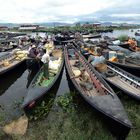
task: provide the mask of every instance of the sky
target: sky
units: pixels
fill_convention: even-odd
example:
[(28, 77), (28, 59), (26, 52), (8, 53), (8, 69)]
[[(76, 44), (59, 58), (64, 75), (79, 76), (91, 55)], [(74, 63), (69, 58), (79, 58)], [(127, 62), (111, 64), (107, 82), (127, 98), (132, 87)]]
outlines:
[(73, 23), (75, 22), (88, 20), (92, 21), (111, 22), (121, 22), (136, 23), (140, 23), (140, 1), (136, 0), (84, 0), (0, 0), (0, 22), (3, 23), (27, 23), (56, 22), (60, 22)]

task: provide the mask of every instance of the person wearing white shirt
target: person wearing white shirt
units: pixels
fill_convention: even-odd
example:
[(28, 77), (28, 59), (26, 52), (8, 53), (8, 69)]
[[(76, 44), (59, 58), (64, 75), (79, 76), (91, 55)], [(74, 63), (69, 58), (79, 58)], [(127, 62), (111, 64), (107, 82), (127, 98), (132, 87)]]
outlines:
[(42, 57), (41, 61), (42, 61), (44, 66), (43, 67), (43, 71), (44, 73), (43, 72), (44, 78), (45, 79), (49, 79), (49, 65), (50, 57), (48, 51), (47, 52), (45, 48), (44, 50), (44, 55)]

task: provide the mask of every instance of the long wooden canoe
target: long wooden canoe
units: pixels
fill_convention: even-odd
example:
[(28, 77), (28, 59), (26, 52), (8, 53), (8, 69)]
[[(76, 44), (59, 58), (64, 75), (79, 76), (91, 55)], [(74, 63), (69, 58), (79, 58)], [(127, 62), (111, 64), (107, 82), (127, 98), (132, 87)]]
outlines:
[(54, 86), (56, 82), (59, 78), (61, 74), (63, 68), (64, 62), (63, 53), (61, 49), (57, 49), (59, 50), (54, 50), (53, 53), (53, 57), (52, 55), (51, 60), (55, 60), (53, 61), (54, 65), (57, 60), (58, 68), (59, 69), (55, 70), (49, 68), (49, 79), (44, 79), (43, 76), (43, 66), (35, 76), (29, 86), (28, 90), (27, 95), (24, 99), (24, 101), (22, 105), (23, 108), (29, 109), (33, 107), (38, 99), (42, 99), (40, 98), (45, 94), (47, 94), (50, 89)]
[[(20, 59), (17, 59), (17, 57), (14, 53), (10, 52), (8, 53), (7, 54), (2, 56), (1, 58), (0, 56), (0, 75), (5, 74), (7, 72), (8, 72), (16, 67), (25, 61), (27, 59), (25, 57)], [(25, 46), (23, 50), (27, 50), (29, 46), (26, 46), (26, 48)], [(7, 65), (3, 64), (7, 61), (8, 61), (8, 64)]]
[(122, 91), (135, 99), (138, 99), (136, 100), (140, 101), (140, 78), (137, 77), (125, 71), (114, 65), (110, 63), (108, 63), (107, 67), (108, 71), (106, 72), (111, 74), (109, 75), (105, 74), (104, 76), (103, 74), (104, 79), (118, 88)]
[[(125, 71), (117, 66), (116, 66), (112, 64), (116, 62), (112, 62), (108, 61), (107, 64), (107, 73), (103, 74), (102, 75), (104, 79), (108, 82), (112, 84), (118, 88), (125, 93), (136, 99), (140, 101), (140, 78), (137, 77), (131, 74), (126, 71)], [(110, 72), (112, 74), (108, 75), (106, 74)], [(134, 61), (133, 59), (129, 59), (132, 61), (132, 60)], [(127, 64), (127, 59), (126, 62)], [(117, 62), (116, 64), (118, 64)], [(129, 66), (128, 64), (127, 66)]]
[[(140, 69), (140, 60), (136, 59), (129, 58), (125, 58), (125, 62), (123, 63), (117, 62), (107, 61), (117, 66), (130, 73), (136, 76), (140, 77), (140, 71), (139, 73)], [(119, 46), (113, 47), (114, 46), (111, 47), (110, 45), (109, 49), (116, 51), (120, 50), (120, 51), (124, 52), (124, 54), (128, 55), (132, 52), (130, 50), (124, 49), (122, 47), (121, 51)], [(89, 53), (85, 53), (87, 54), (83, 54), (88, 56), (91, 54)], [(78, 49), (78, 46), (75, 42), (74, 44)], [(108, 49), (107, 51), (109, 51)]]
[[(10, 55), (6, 55), (6, 57), (0, 60), (0, 75), (2, 75), (6, 73), (7, 72), (8, 72), (16, 67), (25, 61), (27, 59), (17, 60), (15, 55), (13, 54), (8, 54)], [(4, 61), (7, 61), (8, 59), (9, 64), (6, 66), (4, 66)]]
[[(81, 95), (90, 105), (103, 114), (112, 121), (113, 121), (113, 125), (117, 127), (121, 130), (122, 130), (122, 128), (130, 129), (132, 126), (131, 122), (130, 122), (124, 109), (122, 104), (117, 96), (110, 87), (103, 79), (100, 75), (86, 60), (78, 51), (77, 49), (72, 46), (71, 46), (64, 49), (65, 60), (66, 68), (71, 80), (75, 87)], [(81, 68), (80, 68), (81, 67), (85, 69), (86, 75), (88, 75), (89, 81), (91, 81), (90, 84), (92, 84), (93, 88), (89, 89), (82, 85), (81, 83), (80, 76), (79, 77), (75, 76), (76, 71), (78, 74)], [(79, 61), (80, 65), (80, 67), (79, 66), (75, 65), (77, 61), (78, 63)], [(119, 125), (120, 127), (120, 128), (118, 127)]]
[(129, 61), (125, 60), (125, 63), (113, 62), (109, 61), (107, 62), (111, 63), (116, 66), (123, 69), (124, 70), (136, 76), (140, 77), (140, 64), (135, 62), (137, 62), (137, 60), (127, 60)]
[(87, 39), (97, 38), (101, 38), (101, 34), (94, 34), (96, 35), (92, 34), (87, 34), (89, 35), (83, 35), (83, 38), (89, 38)]

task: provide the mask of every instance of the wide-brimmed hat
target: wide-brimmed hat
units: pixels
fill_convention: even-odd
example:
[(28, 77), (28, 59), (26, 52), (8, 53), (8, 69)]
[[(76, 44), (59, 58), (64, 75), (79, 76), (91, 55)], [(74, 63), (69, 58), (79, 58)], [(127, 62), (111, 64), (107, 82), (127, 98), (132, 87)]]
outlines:
[(36, 48), (36, 46), (34, 45), (32, 45), (31, 48)]

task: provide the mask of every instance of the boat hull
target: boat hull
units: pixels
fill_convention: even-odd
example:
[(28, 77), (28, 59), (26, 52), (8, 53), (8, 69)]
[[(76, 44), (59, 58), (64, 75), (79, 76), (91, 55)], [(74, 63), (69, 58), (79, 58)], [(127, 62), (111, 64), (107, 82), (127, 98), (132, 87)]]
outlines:
[[(73, 84), (76, 89), (85, 100), (85, 101), (98, 111), (104, 115), (113, 122), (115, 122), (116, 126), (114, 127), (121, 129), (123, 126), (128, 133), (132, 126), (128, 119), (126, 114), (125, 113), (121, 103), (117, 96), (118, 95), (113, 94), (113, 98), (112, 99), (112, 95), (110, 94), (103, 96), (99, 96), (91, 97), (86, 96), (85, 94), (78, 85), (74, 78), (71, 78), (70, 77), (72, 77), (72, 73), (69, 65), (67, 53), (68, 52), (64, 51), (65, 57), (65, 63), (67, 72), (70, 78)], [(91, 65), (86, 66), (89, 67), (90, 67), (92, 71), (94, 71), (95, 74), (98, 75), (99, 80), (110, 90), (111, 93), (112, 91), (112, 90), (104, 80), (100, 77), (99, 76), (97, 72), (95, 71)], [(122, 121), (118, 120), (117, 117), (113, 117), (116, 116), (113, 114), (122, 114), (122, 118), (125, 118), (125, 123)], [(126, 123), (127, 122), (128, 120), (128, 123)], [(65, 49), (66, 51), (66, 48)]]
[(22, 108), (26, 109), (30, 109), (34, 107), (34, 106), (29, 107), (29, 106), (32, 102), (36, 102), (35, 103), (40, 100), (42, 100), (42, 98), (43, 96), (48, 94), (49, 93), (49, 89), (50, 90), (54, 87), (56, 82), (60, 80), (60, 78), (62, 75), (64, 64), (64, 58), (62, 57), (61, 67), (60, 65), (58, 73), (55, 75), (55, 77), (51, 83), (46, 87), (40, 86), (33, 87), (33, 85), (38, 77), (42, 69), (42, 67), (37, 74), (35, 76), (29, 86), (27, 95), (24, 99), (24, 101), (22, 105)]
[(113, 62), (109, 61), (106, 63), (110, 63), (120, 68), (121, 68), (126, 71), (136, 76), (140, 77), (140, 66), (135, 65), (135, 67), (133, 64), (133, 67), (130, 63), (130, 65)]

